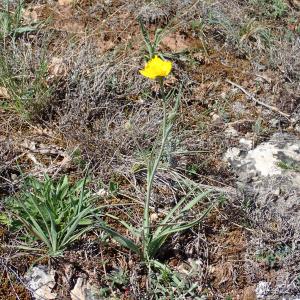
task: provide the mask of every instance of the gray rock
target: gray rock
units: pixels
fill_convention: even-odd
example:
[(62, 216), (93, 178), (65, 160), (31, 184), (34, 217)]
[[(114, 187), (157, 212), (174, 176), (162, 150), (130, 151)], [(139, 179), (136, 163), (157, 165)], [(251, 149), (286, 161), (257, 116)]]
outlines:
[(217, 124), (218, 123), (222, 123), (223, 121), (221, 116), (215, 113), (212, 113), (210, 114), (212, 122)]
[(236, 102), (234, 102), (234, 104), (232, 106), (233, 111), (238, 114), (241, 114), (245, 113), (246, 109), (245, 105), (242, 103), (238, 101)]
[[(225, 161), (227, 161), (236, 173), (238, 177), (237, 185), (244, 191), (246, 198), (254, 200), (257, 215), (263, 215), (269, 217), (280, 226), (278, 230), (283, 230), (282, 235), (286, 229), (291, 230), (298, 236), (300, 235), (300, 152), (300, 141), (297, 137), (286, 134), (274, 134), (268, 142), (262, 143), (252, 150), (247, 150), (242, 146), (229, 149), (224, 156)], [(284, 223), (289, 225), (287, 228)], [(281, 229), (280, 224), (283, 224)]]
[(256, 290), (255, 289), (257, 299), (265, 299), (265, 298), (270, 292), (270, 283), (264, 281), (260, 281), (257, 285)]
[(278, 128), (280, 125), (280, 119), (276, 118), (274, 118), (270, 120), (269, 123), (272, 128)]
[(239, 141), (239, 143), (243, 148), (245, 150), (251, 150), (253, 147), (253, 141), (249, 139), (243, 138), (242, 137)]
[(269, 141), (259, 145), (254, 149), (246, 152), (244, 149), (234, 148), (229, 149), (225, 154), (224, 158), (238, 174), (240, 181), (244, 181), (244, 178), (248, 178), (254, 181), (269, 180), (273, 177), (283, 177), (292, 182), (295, 188), (300, 188), (300, 141), (295, 137), (284, 134), (275, 134)]
[(70, 295), (72, 300), (99, 300), (104, 299), (100, 294), (100, 287), (96, 287), (96, 286), (91, 284), (88, 282), (83, 278), (79, 277), (73, 289), (71, 290)]
[(232, 137), (238, 137), (239, 135), (238, 131), (233, 127), (232, 126), (228, 126), (225, 130), (224, 132), (225, 136), (229, 138)]
[(25, 280), (27, 284), (29, 289), (31, 290), (33, 297), (33, 299), (38, 300), (49, 300), (56, 299), (57, 295), (53, 290), (54, 287), (56, 283), (55, 280), (55, 272), (56, 271), (52, 270), (49, 271), (47, 267), (45, 266), (36, 266), (32, 268), (25, 274)]
[(261, 279), (256, 288), (256, 298), (269, 300), (278, 299), (286, 299), (293, 300), (298, 298), (288, 296), (299, 294), (299, 284), (295, 279), (300, 275), (300, 249), (299, 245), (300, 233), (300, 140), (296, 136), (279, 133), (273, 135), (269, 141), (259, 144), (254, 149), (250, 148), (250, 142), (240, 141), (240, 146), (228, 150), (224, 156), (224, 160), (228, 162), (237, 176), (237, 185), (242, 193), (244, 201), (253, 204), (247, 208), (248, 216), (256, 227), (248, 242), (248, 248), (251, 253), (273, 253), (278, 269), (273, 269), (272, 278), (268, 278), (267, 283), (264, 271), (260, 269), (255, 257), (249, 260), (245, 265), (251, 277)]

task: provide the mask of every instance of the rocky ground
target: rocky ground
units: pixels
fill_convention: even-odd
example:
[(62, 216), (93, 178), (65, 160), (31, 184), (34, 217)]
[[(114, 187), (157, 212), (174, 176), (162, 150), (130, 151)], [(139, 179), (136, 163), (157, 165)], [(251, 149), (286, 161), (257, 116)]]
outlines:
[[(41, 0), (9, 1), (3, 0), (0, 7), (0, 299), (300, 299), (299, 223), (300, 179), (300, 6), (299, 0), (253, 0), (249, 1), (227, 0), (174, 0), (137, 1), (107, 0)], [(154, 269), (150, 272), (140, 257), (95, 226), (64, 247), (60, 255), (50, 255), (46, 244), (27, 228), (20, 225), (21, 207), (18, 200), (24, 201), (34, 186), (28, 179), (45, 180), (45, 173), (56, 183), (66, 174), (73, 185), (89, 173), (88, 190), (94, 198), (93, 207), (100, 207), (106, 223), (133, 240), (131, 232), (114, 219), (107, 217), (108, 212), (138, 228), (141, 224), (146, 183), (146, 167), (150, 151), (155, 143), (162, 118), (161, 102), (157, 84), (141, 76), (138, 71), (144, 66), (146, 50), (139, 22), (149, 31), (151, 40), (157, 28), (164, 29), (158, 50), (173, 63), (172, 73), (165, 81), (166, 91), (182, 87), (182, 97), (178, 115), (155, 180), (151, 204), (151, 217), (154, 224), (171, 209), (193, 187), (203, 191), (212, 191), (207, 200), (185, 215), (186, 219), (201, 215), (210, 203), (217, 203), (205, 218), (191, 229), (172, 235), (155, 258), (180, 278), (182, 285), (178, 284), (171, 275)]]

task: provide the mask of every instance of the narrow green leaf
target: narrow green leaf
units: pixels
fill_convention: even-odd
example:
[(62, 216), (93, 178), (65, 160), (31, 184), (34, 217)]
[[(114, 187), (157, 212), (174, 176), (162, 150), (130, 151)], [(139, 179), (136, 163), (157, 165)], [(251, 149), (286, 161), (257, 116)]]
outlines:
[(141, 254), (140, 249), (134, 242), (122, 235), (117, 232), (109, 227), (103, 224), (99, 224), (100, 228), (106, 232), (115, 240), (121, 245), (134, 252), (140, 255)]
[(71, 235), (69, 239), (64, 241), (64, 242), (59, 244), (60, 248), (61, 249), (62, 249), (67, 246), (67, 245), (80, 238), (83, 234), (88, 232), (95, 228), (95, 226), (93, 225), (91, 226), (85, 227), (80, 230), (76, 233), (72, 235)]
[(20, 27), (15, 29), (14, 32), (14, 33), (21, 34), (27, 32), (31, 32), (37, 30), (37, 27), (32, 27), (28, 26), (24, 27), (26, 26), (22, 27)]
[(149, 55), (149, 59), (153, 59), (152, 58), (154, 54), (154, 52), (153, 49), (154, 51), (152, 44), (150, 40), (149, 34), (146, 29), (141, 19), (139, 19), (139, 22), (142, 34), (148, 51)]
[(164, 29), (158, 28), (155, 33), (154, 41), (152, 47), (154, 52), (156, 52), (157, 48), (158, 48), (159, 44), (161, 41), (163, 35), (165, 31)]
[(150, 259), (155, 257), (155, 256), (165, 242), (168, 237), (168, 235), (164, 235), (154, 239), (152, 238), (148, 244), (147, 247), (148, 256)]
[(185, 212), (191, 209), (197, 204), (204, 198), (208, 196), (211, 192), (210, 190), (203, 192), (195, 197), (195, 198), (188, 202), (186, 206), (181, 210), (181, 212)]
[(191, 191), (176, 204), (168, 213), (165, 217), (160, 223), (158, 226), (158, 227), (154, 233), (153, 236), (155, 239), (160, 234), (163, 229), (164, 226), (163, 225), (167, 224), (171, 218), (173, 218), (175, 213), (188, 198), (193, 193), (195, 189), (194, 189)]
[(30, 217), (31, 221), (34, 224), (31, 224), (28, 222), (23, 218), (19, 216), (16, 217), (24, 224), (28, 231), (32, 232), (34, 236), (35, 236), (40, 240), (45, 243), (48, 248), (51, 249), (52, 249), (51, 243), (44, 233), (42, 229), (35, 220)]
[(62, 244), (66, 244), (65, 243), (70, 237), (73, 234), (77, 227), (81, 219), (82, 219), (87, 216), (87, 215), (91, 213), (91, 209), (92, 208), (88, 207), (87, 208), (80, 212), (76, 217), (77, 218), (72, 219), (70, 223), (68, 225), (66, 224), (64, 231), (66, 231), (66, 233), (62, 241)]
[(179, 277), (175, 275), (169, 267), (164, 264), (163, 264), (156, 260), (151, 260), (150, 262), (153, 266), (161, 271), (167, 272), (171, 277), (173, 281), (177, 286), (181, 286), (182, 284), (182, 283)]
[(116, 220), (126, 228), (134, 235), (137, 237), (140, 237), (141, 235), (141, 231), (139, 231), (139, 230), (135, 228), (131, 225), (117, 217), (110, 214), (104, 214), (107, 216), (115, 220)]
[(200, 217), (193, 221), (184, 223), (179, 225), (174, 225), (164, 228), (164, 230), (155, 238), (160, 238), (166, 235), (170, 235), (171, 233), (175, 233), (183, 231), (193, 227), (194, 226), (200, 223), (207, 214), (211, 211), (214, 206), (214, 204), (211, 204), (209, 207)]

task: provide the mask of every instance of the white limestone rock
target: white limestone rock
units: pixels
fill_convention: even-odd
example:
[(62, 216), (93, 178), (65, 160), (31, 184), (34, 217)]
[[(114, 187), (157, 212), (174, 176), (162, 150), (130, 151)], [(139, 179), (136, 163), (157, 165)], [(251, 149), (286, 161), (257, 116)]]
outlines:
[[(243, 145), (229, 149), (224, 155), (224, 159), (230, 165), (237, 176), (237, 185), (243, 192), (245, 199), (251, 199), (255, 204), (255, 210), (251, 212), (256, 214), (258, 219), (264, 218), (263, 226), (271, 226), (272, 222), (276, 222), (280, 234), (284, 235), (286, 230), (296, 238), (300, 236), (300, 140), (295, 136), (280, 133), (273, 135), (269, 141), (260, 144), (253, 149), (247, 150)], [(269, 216), (270, 220), (265, 219)]]
[(32, 268), (25, 274), (25, 280), (33, 296), (33, 299), (38, 300), (48, 300), (57, 299), (57, 293), (53, 292), (56, 283), (55, 280), (55, 271), (50, 269), (50, 272), (46, 266), (36, 266)]
[[(300, 141), (295, 137), (281, 134), (277, 134), (272, 137), (270, 141), (258, 145), (255, 149), (247, 151), (239, 148), (231, 148), (225, 153), (224, 158), (236, 172), (241, 180), (245, 178), (251, 179), (253, 180), (276, 176), (283, 176), (292, 181), (295, 187), (300, 187)], [(240, 143), (244, 145), (246, 142), (249, 150), (252, 142), (241, 138)]]

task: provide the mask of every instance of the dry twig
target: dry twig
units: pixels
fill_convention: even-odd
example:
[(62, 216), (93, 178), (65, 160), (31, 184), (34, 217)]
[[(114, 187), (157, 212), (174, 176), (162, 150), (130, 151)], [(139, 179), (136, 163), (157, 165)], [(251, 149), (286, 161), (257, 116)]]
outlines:
[(252, 100), (256, 103), (262, 106), (279, 114), (287, 118), (288, 120), (290, 117), (290, 115), (286, 113), (283, 112), (276, 107), (269, 105), (255, 98), (254, 95), (247, 91), (246, 89), (239, 85), (227, 79), (225, 81), (238, 88), (239, 89), (245, 94)]

